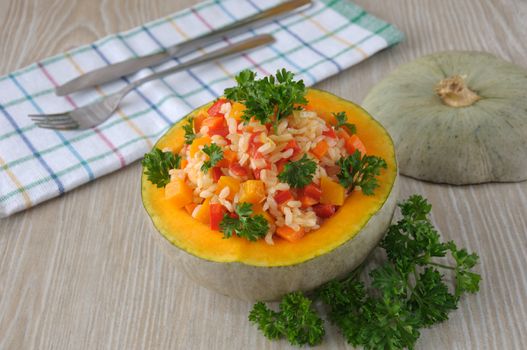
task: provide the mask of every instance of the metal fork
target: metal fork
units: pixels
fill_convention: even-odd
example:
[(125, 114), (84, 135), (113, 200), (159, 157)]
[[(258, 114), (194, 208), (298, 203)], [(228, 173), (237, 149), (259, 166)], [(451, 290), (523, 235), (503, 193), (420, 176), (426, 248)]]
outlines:
[(230, 56), (265, 45), (272, 44), (275, 40), (272, 35), (264, 34), (228, 46), (211, 52), (204, 55), (180, 64), (172, 68), (161, 71), (145, 77), (131, 83), (117, 92), (106, 96), (101, 99), (82, 107), (62, 113), (48, 114), (32, 114), (28, 116), (41, 128), (64, 130), (83, 129), (87, 129), (97, 125), (108, 119), (119, 106), (123, 98), (136, 88), (148, 82), (189, 68), (194, 66)]

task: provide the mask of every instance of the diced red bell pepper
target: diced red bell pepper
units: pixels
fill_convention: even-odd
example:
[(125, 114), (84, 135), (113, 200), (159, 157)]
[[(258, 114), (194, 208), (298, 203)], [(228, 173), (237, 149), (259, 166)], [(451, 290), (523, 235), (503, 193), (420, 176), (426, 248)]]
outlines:
[(285, 148), (284, 147), (284, 151), (291, 149), (293, 149), (293, 153), (291, 157), (293, 157), (300, 153), (301, 151), (300, 147), (298, 145), (295, 140), (290, 140), (287, 144)]
[(218, 182), (220, 178), (223, 174), (223, 173), (220, 167), (218, 166), (216, 166), (211, 169), (213, 181), (216, 182)]
[(283, 191), (277, 191), (277, 192), (274, 197), (274, 198), (277, 203), (277, 204), (281, 204), (293, 199), (293, 196), (290, 190), (285, 190)]
[(217, 203), (214, 203), (209, 205), (210, 209), (210, 228), (213, 230), (217, 230), (217, 232), (220, 228), (220, 224), (223, 218), (224, 214), (226, 210), (225, 209), (221, 204)]
[(307, 208), (313, 206), (319, 202), (318, 200), (304, 194), (300, 197), (300, 201), (302, 204), (302, 208)]
[(252, 133), (249, 139), (249, 153), (251, 157), (257, 159), (262, 157), (263, 156), (260, 152), (256, 151), (260, 148), (259, 147), (263, 145), (260, 138), (261, 132)]
[(306, 186), (305, 186), (303, 190), (303, 194), (312, 198), (318, 201), (320, 201), (320, 200), (322, 193), (321, 189), (316, 184), (312, 183), (311, 183)]
[(209, 117), (205, 119), (204, 119), (202, 123), (202, 126), (207, 126), (208, 128), (208, 133), (207, 133), (209, 136), (218, 135), (225, 137), (229, 134), (229, 130), (226, 121), (223, 117)]
[(328, 130), (322, 132), (323, 135), (331, 138), (336, 138), (337, 136), (337, 135), (334, 129), (330, 126)]
[(242, 177), (247, 176), (248, 172), (247, 168), (246, 168), (242, 166), (236, 161), (235, 161), (231, 163), (229, 167), (230, 171), (235, 175), (239, 177)]
[(220, 112), (222, 105), (229, 101), (226, 99), (220, 98), (209, 108), (207, 112), (208, 112), (209, 116), (214, 117), (222, 117), (225, 116), (221, 113)]
[(334, 215), (336, 211), (336, 207), (334, 205), (328, 204), (318, 204), (314, 206), (313, 205), (313, 210), (318, 217), (324, 218), (328, 218)]

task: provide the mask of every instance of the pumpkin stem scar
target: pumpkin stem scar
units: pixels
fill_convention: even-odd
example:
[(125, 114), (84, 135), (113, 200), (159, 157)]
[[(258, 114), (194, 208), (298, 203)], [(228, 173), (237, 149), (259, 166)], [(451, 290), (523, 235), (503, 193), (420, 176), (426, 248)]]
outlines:
[(467, 76), (456, 75), (443, 79), (436, 85), (435, 90), (436, 94), (440, 97), (443, 103), (449, 106), (458, 108), (459, 107), (463, 107), (470, 106), (482, 98), (476, 94), (476, 93), (468, 88), (464, 79)]

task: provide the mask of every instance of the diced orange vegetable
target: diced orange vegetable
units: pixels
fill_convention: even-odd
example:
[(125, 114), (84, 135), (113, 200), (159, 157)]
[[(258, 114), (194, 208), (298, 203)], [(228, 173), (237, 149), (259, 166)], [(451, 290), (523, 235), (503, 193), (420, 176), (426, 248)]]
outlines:
[(228, 148), (227, 148), (223, 150), (223, 158), (216, 165), (222, 168), (228, 168), (232, 162), (236, 160), (237, 158), (237, 153), (233, 151)]
[(248, 180), (241, 184), (241, 188), (240, 193), (239, 202), (246, 202), (255, 204), (259, 203), (265, 199), (265, 187), (263, 182), (259, 180)]
[(242, 119), (242, 116), (246, 108), (245, 105), (242, 104), (238, 102), (233, 102), (231, 108), (231, 112), (230, 110), (229, 116), (239, 121)]
[(306, 195), (302, 195), (299, 199), (302, 204), (302, 208), (304, 208), (304, 209), (312, 206), (318, 203), (319, 201), (316, 199)]
[(261, 215), (268, 221), (269, 225), (273, 225), (275, 224), (275, 220), (268, 212), (264, 211), (258, 214)]
[(185, 204), (185, 209), (189, 215), (193, 215), (192, 214), (194, 210), (197, 205), (196, 203), (190, 203), (186, 205)]
[(311, 153), (312, 153), (319, 159), (321, 159), (327, 153), (328, 149), (328, 145), (326, 141), (325, 140), (321, 140), (316, 146), (311, 149)]
[(325, 204), (329, 204), (336, 205), (340, 206), (344, 204), (345, 196), (345, 188), (338, 183), (334, 181), (328, 177), (321, 177), (320, 182), (322, 193), (320, 200), (320, 203)]
[(210, 145), (211, 144), (211, 140), (210, 137), (206, 136), (203, 137), (197, 138), (196, 138), (190, 146), (190, 157), (194, 157), (197, 152), (200, 151), (200, 146)]
[(186, 168), (187, 164), (188, 166), (188, 161), (186, 159), (182, 159), (180, 163), (180, 169), (182, 169)]
[(348, 139), (346, 140), (345, 147), (349, 154), (353, 154), (358, 149), (362, 156), (366, 155), (366, 148), (362, 142), (357, 135), (353, 135)]
[(198, 134), (200, 130), (202, 125), (203, 120), (207, 118), (208, 116), (208, 114), (204, 111), (203, 111), (199, 113), (198, 114), (194, 119), (193, 124), (194, 122), (194, 131)]
[(296, 242), (300, 240), (305, 234), (305, 230), (301, 227), (299, 231), (295, 231), (291, 228), (287, 226), (280, 226), (282, 227), (277, 227), (276, 232), (277, 235), (284, 239), (285, 239), (290, 242)]
[(217, 187), (215, 193), (218, 194), (226, 187), (229, 187), (229, 194), (226, 198), (231, 201), (234, 199), (235, 194), (239, 192), (240, 186), (240, 180), (230, 176), (221, 176), (218, 181)]
[(345, 141), (349, 139), (350, 137), (349, 133), (343, 128), (339, 128), (337, 131), (337, 136)]
[(171, 201), (175, 205), (180, 208), (190, 203), (192, 203), (193, 199), (193, 192), (191, 187), (186, 184), (185, 180), (181, 179), (176, 179), (165, 186), (165, 198)]
[(253, 214), (262, 214), (264, 212), (262, 203), (255, 203), (257, 204), (252, 204), (252, 210)]
[(207, 198), (201, 205), (201, 206), (198, 211), (196, 217), (197, 220), (205, 224), (209, 224), (210, 220), (210, 198)]

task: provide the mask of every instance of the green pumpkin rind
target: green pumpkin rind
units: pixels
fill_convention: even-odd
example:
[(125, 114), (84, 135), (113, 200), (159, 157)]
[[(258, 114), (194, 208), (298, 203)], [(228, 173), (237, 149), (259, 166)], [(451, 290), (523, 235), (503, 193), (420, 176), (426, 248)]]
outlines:
[[(489, 182), (511, 182), (527, 180), (527, 70), (489, 54), (480, 52), (452, 51), (428, 55), (401, 66), (374, 87), (364, 100), (363, 107), (384, 125), (390, 133), (395, 143), (401, 173), (415, 178), (434, 182), (454, 184), (469, 184)], [(461, 75), (469, 88), (482, 98), (468, 107), (452, 107), (445, 104), (434, 90), (439, 81), (455, 75)]]

